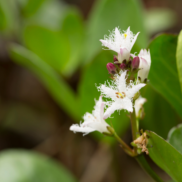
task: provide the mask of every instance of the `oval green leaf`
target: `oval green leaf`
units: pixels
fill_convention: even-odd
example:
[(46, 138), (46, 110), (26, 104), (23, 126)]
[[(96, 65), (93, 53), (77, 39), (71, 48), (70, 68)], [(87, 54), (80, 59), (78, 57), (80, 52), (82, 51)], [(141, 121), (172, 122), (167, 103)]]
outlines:
[(70, 54), (70, 45), (68, 39), (64, 33), (62, 32), (53, 31), (53, 30), (37, 25), (30, 25), (25, 28), (23, 36), (24, 40), (25, 43), (28, 48), (35, 53), (47, 63), (55, 69), (61, 72), (69, 60)]
[(182, 155), (170, 144), (162, 138), (153, 132), (149, 131), (146, 131), (147, 134), (149, 138), (148, 140), (148, 144), (147, 146), (149, 151), (149, 155), (153, 161), (167, 173), (172, 177), (172, 179), (176, 181), (177, 182), (181, 182), (182, 180), (182, 172), (181, 174), (182, 166)]
[(182, 117), (182, 111), (181, 113), (182, 103), (182, 96), (180, 88), (180, 85), (178, 77), (176, 61), (176, 55), (177, 37), (176, 35), (172, 35), (164, 34), (159, 36), (153, 40), (149, 47), (151, 53), (151, 57), (152, 61), (149, 76), (150, 83), (154, 89), (158, 92), (174, 107), (178, 114)]
[(0, 171), (1, 181), (6, 182), (51, 182), (49, 181), (55, 182), (59, 182), (63, 181), (68, 182), (75, 182), (78, 180), (75, 180), (71, 173), (62, 166), (62, 165), (55, 162), (47, 157), (37, 153), (23, 150), (7, 150), (9, 151), (5, 151), (0, 154)]
[(168, 140), (171, 145), (182, 154), (182, 124), (178, 125), (177, 127), (173, 127), (169, 132), (168, 136)]

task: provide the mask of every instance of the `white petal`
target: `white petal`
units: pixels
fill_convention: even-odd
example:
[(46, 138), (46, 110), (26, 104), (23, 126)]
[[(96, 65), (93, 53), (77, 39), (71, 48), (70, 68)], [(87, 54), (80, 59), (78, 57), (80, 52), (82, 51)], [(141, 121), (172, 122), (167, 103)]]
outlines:
[(135, 107), (136, 117), (139, 117), (139, 112), (143, 105), (147, 100), (144, 98), (140, 96), (135, 102)]
[(116, 94), (117, 90), (113, 90), (113, 89), (108, 87), (104, 85), (102, 85), (98, 87), (98, 90), (101, 91), (101, 94), (105, 95), (106, 98), (110, 98), (114, 100), (116, 99)]
[(130, 51), (128, 50), (126, 49), (128, 48), (122, 48), (121, 47), (120, 52), (118, 55), (118, 62), (121, 63), (125, 60), (129, 60), (130, 55)]
[(102, 133), (105, 133), (103, 132), (108, 133), (107, 127), (109, 126), (103, 119), (103, 122), (92, 122), (90, 125), (91, 128), (94, 128), (98, 131)]
[(117, 77), (116, 81), (117, 87), (119, 92), (125, 92), (126, 90), (126, 75), (127, 71), (123, 71), (125, 72), (120, 72), (121, 75), (117, 75)]
[(95, 129), (88, 127), (84, 127), (80, 126), (77, 124), (73, 124), (70, 128), (71, 131), (76, 132), (81, 132), (87, 134), (96, 130), (97, 129)]
[(134, 44), (135, 43), (138, 36), (140, 32), (138, 32), (134, 37), (131, 43), (129, 51), (131, 51), (132, 48)]
[(132, 86), (130, 89), (129, 87), (126, 93), (126, 96), (131, 99), (133, 96), (134, 98), (135, 93), (137, 93), (140, 89), (146, 85), (147, 84), (139, 83), (141, 84), (133, 85)]

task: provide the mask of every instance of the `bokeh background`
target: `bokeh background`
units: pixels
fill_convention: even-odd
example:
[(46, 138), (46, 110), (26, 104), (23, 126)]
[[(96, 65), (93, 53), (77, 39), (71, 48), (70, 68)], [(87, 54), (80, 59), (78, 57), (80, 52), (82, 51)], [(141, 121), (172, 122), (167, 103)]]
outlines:
[[(182, 1), (178, 0), (140, 0), (55, 0), (0, 0), (0, 153), (0, 178), (5, 179), (1, 182), (37, 182), (77, 181), (84, 182), (131, 182), (136, 181), (140, 182), (153, 181), (140, 167), (135, 160), (129, 157), (123, 152), (118, 143), (111, 138), (104, 136), (99, 133), (84, 136), (72, 133), (69, 129), (70, 125), (80, 121), (86, 111), (91, 112), (94, 105), (94, 99), (99, 97), (95, 84), (102, 83), (110, 77), (106, 69), (106, 62), (112, 62), (114, 51), (103, 51), (99, 39), (101, 39), (117, 26), (122, 30), (126, 30), (129, 25), (134, 33), (141, 32), (132, 52), (138, 52), (142, 48), (146, 48), (154, 37), (161, 33), (169, 33), (178, 34), (182, 28)], [(145, 105), (145, 117), (141, 122), (141, 128), (151, 130), (167, 139), (167, 135), (171, 127), (176, 126), (181, 120), (179, 114), (157, 90), (149, 84), (142, 92), (148, 101)], [(115, 118), (106, 120), (113, 123), (121, 137), (129, 144), (132, 140), (129, 120), (125, 111), (119, 114), (115, 112)], [(169, 176), (159, 168), (146, 156), (153, 169), (165, 180), (170, 180)], [(40, 156), (34, 156), (34, 151), (48, 157), (48, 159)], [(50, 162), (54, 160), (57, 164)]]

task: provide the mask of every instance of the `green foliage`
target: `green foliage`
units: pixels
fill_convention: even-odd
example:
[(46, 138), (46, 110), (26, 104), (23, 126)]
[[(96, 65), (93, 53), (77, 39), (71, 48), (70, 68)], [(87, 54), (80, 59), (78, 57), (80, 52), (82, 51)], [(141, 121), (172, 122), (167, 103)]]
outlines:
[(62, 70), (63, 74), (69, 76), (73, 74), (80, 64), (82, 60), (83, 42), (84, 42), (85, 34), (83, 20), (81, 14), (75, 9), (72, 8), (67, 11), (64, 19), (61, 25), (61, 29), (65, 36), (67, 36), (71, 47), (70, 58), (70, 59), (66, 65), (64, 66)]
[(100, 0), (98, 1), (97, 1), (90, 15), (86, 32), (87, 32), (87, 39), (85, 47), (85, 57), (86, 61), (91, 61), (95, 55), (99, 52), (101, 45), (101, 44), (98, 39), (103, 39), (104, 35), (108, 35), (114, 28), (120, 26), (118, 27), (122, 30), (126, 30), (130, 25), (132, 31), (136, 34), (137, 32), (141, 32), (136, 42), (140, 48), (146, 46), (147, 39), (146, 34), (144, 27), (142, 12), (140, 1), (130, 0)]
[(171, 145), (182, 154), (182, 124), (178, 125), (178, 126), (171, 129), (168, 135), (168, 140)]
[(73, 91), (72, 90), (56, 72), (47, 64), (43, 61), (36, 55), (22, 46), (17, 45), (13, 44), (10, 49), (10, 53), (14, 61), (21, 65), (22, 65), (33, 71), (44, 84), (49, 91), (58, 103), (69, 115), (75, 119), (79, 119), (80, 114), (79, 113), (78, 106), (76, 101), (76, 97)]
[(176, 57), (178, 72), (179, 78), (181, 89), (182, 91), (182, 31), (181, 31), (178, 37), (177, 49), (176, 53)]
[(76, 181), (72, 175), (61, 165), (42, 155), (34, 152), (30, 152), (23, 150), (11, 150), (7, 151), (1, 152), (0, 157), (0, 171), (1, 181), (6, 182), (58, 182), (62, 181), (71, 182), (76, 182)]
[(70, 51), (70, 45), (68, 41), (68, 39), (63, 32), (59, 31), (54, 31), (44, 27), (42, 27), (38, 25), (29, 25), (31, 26), (27, 26), (25, 30), (23, 35), (26, 46), (35, 53), (55, 69), (61, 72), (64, 66), (68, 63), (71, 52)]
[(181, 118), (182, 116), (182, 111), (181, 113), (182, 103), (182, 95), (180, 89), (180, 85), (177, 72), (176, 59), (176, 54), (177, 36), (175, 35), (169, 35), (165, 34), (159, 36), (153, 40), (149, 47), (151, 54), (152, 63), (149, 75), (150, 85), (166, 99), (175, 109), (179, 115)]
[(148, 145), (149, 155), (155, 163), (171, 176), (176, 182), (180, 182), (182, 178), (182, 172), (181, 174), (182, 164), (182, 155), (171, 145), (162, 138), (153, 132), (149, 131), (146, 132), (149, 138), (148, 141)]
[(159, 135), (164, 138), (167, 138), (167, 135), (170, 129), (175, 126), (179, 123), (179, 119), (173, 107), (158, 93), (150, 86), (148, 85), (143, 88), (141, 93), (143, 97), (144, 97), (148, 100), (147, 101), (144, 105), (145, 116), (143, 120), (141, 120), (141, 125), (140, 127), (145, 130), (147, 129), (153, 131)]

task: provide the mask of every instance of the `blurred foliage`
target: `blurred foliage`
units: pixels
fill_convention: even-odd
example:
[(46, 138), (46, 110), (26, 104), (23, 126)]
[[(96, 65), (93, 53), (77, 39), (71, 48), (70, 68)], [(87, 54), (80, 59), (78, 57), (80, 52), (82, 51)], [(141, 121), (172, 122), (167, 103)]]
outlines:
[(70, 182), (76, 182), (76, 181), (70, 173), (60, 164), (58, 164), (50, 159), (40, 154), (34, 152), (30, 152), (22, 150), (8, 150), (10, 151), (5, 151), (0, 154), (0, 172), (1, 180), (4, 182), (48, 182), (52, 181), (57, 182), (63, 181)]

